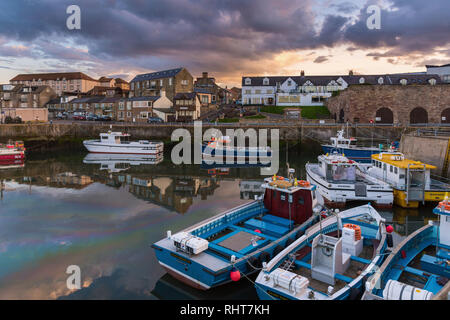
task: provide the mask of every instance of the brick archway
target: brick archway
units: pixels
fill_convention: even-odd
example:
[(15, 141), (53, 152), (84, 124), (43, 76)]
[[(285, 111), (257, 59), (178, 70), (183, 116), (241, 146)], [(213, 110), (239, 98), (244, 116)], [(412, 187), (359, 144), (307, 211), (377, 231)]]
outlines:
[(418, 108), (414, 108), (410, 113), (410, 122), (411, 124), (428, 123), (428, 113), (425, 109), (421, 107), (416, 107)]
[(391, 109), (386, 107), (382, 107), (384, 108), (381, 108), (376, 111), (376, 121), (377, 123), (388, 124), (392, 124), (394, 121), (394, 117), (393, 113)]
[(447, 108), (443, 110), (441, 114), (441, 123), (449, 123), (450, 125), (450, 108)]

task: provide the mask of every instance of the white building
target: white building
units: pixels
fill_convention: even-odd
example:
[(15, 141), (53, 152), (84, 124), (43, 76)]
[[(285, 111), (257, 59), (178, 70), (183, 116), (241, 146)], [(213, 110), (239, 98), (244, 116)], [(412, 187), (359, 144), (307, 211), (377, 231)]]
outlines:
[(343, 90), (349, 86), (346, 80), (346, 76), (303, 76), (286, 76), (246, 77), (242, 77), (242, 103), (245, 105), (256, 104), (284, 106), (322, 106), (325, 100), (332, 96), (333, 92)]
[(446, 83), (450, 83), (450, 64), (440, 66), (426, 65), (427, 70), (427, 74), (438, 74), (441, 78), (442, 81)]

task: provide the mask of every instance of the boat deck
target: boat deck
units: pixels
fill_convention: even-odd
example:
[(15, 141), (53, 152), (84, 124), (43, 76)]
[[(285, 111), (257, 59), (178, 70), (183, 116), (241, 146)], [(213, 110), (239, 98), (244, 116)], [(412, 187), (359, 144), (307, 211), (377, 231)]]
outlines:
[(355, 176), (355, 180), (338, 180), (326, 179), (325, 177), (321, 176), (319, 170), (319, 166), (316, 164), (309, 164), (309, 169), (310, 167), (311, 172), (317, 175), (322, 179), (328, 182), (328, 183), (339, 184), (351, 184), (362, 183), (368, 185), (374, 185), (372, 186), (378, 185), (378, 184), (363, 177), (357, 174)]
[[(349, 266), (343, 274), (336, 274), (334, 288), (334, 292), (336, 292), (343, 288), (350, 282), (361, 274), (373, 258), (378, 242), (374, 241), (369, 245), (364, 245), (361, 254), (357, 257), (351, 256)], [(330, 284), (312, 278), (311, 271), (311, 249), (309, 246), (304, 248), (296, 253), (296, 257), (303, 257), (295, 262), (297, 268), (291, 271), (306, 278), (309, 280), (309, 287), (314, 290), (322, 293), (326, 293)], [(335, 232), (328, 235), (335, 236)]]

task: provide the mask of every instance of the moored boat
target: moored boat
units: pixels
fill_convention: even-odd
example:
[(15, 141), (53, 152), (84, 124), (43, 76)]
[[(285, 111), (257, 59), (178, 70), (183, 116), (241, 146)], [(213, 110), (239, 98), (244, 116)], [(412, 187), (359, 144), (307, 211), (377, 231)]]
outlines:
[(446, 199), (440, 203), (432, 212), (439, 216), (438, 221), (431, 221), (426, 225), (411, 234), (398, 244), (381, 266), (367, 281), (365, 287), (364, 300), (430, 300), (441, 294), (446, 286), (448, 291), (448, 283), (450, 275), (450, 202)]
[(331, 144), (322, 144), (322, 149), (325, 154), (328, 153), (330, 154), (335, 152), (341, 154), (343, 154), (350, 159), (362, 163), (371, 163), (371, 155), (375, 154), (380, 152), (380, 149), (376, 147), (370, 147), (358, 146), (356, 145), (357, 139), (355, 138), (344, 138), (344, 129), (337, 131), (337, 137), (330, 137)]
[(384, 254), (388, 244), (385, 223), (384, 219), (369, 205), (363, 205), (329, 216), (307, 230), (305, 234), (287, 247), (263, 267), (255, 282), (255, 287), (260, 298), (264, 300), (333, 300), (358, 299), (364, 292), (363, 285), (370, 274), (384, 261)]
[(128, 154), (153, 155), (162, 153), (164, 145), (163, 142), (152, 142), (147, 140), (133, 141), (128, 141), (130, 135), (126, 133), (109, 131), (106, 133), (100, 133), (100, 140), (85, 140), (83, 143), (87, 150), (92, 153), (105, 153)]
[(343, 208), (350, 201), (371, 201), (376, 208), (391, 208), (393, 204), (393, 189), (389, 184), (367, 174), (364, 165), (358, 163), (340, 154), (334, 153), (333, 154), (319, 155), (317, 164), (307, 163), (306, 167), (307, 180), (318, 187), (316, 188), (321, 194), (324, 199), (326, 206), (336, 208), (336, 207)]
[(432, 165), (408, 159), (401, 152), (383, 152), (381, 153), (372, 155), (372, 166), (366, 170), (368, 175), (381, 180), (391, 185), (394, 193), (394, 203), (404, 208), (417, 208), (419, 203), (432, 202), (438, 202), (444, 200), (446, 193), (450, 191), (450, 185), (442, 182), (435, 179), (431, 178), (431, 170), (436, 169), (436, 167)]
[(227, 136), (223, 136), (218, 138), (213, 137), (210, 141), (202, 145), (202, 160), (208, 164), (209, 162), (228, 163), (232, 160), (241, 162), (246, 161), (256, 162), (269, 163), (271, 158), (272, 152), (270, 147), (258, 147), (236, 146), (232, 145), (230, 137)]
[(24, 143), (21, 141), (11, 142), (11, 141), (6, 144), (0, 144), (0, 162), (2, 162), (7, 163), (12, 161), (12, 162), (20, 160), (25, 160), (25, 150)]
[(239, 279), (241, 275), (246, 276), (259, 270), (264, 262), (268, 261), (296, 239), (302, 236), (305, 230), (317, 221), (317, 214), (321, 212), (321, 207), (318, 203), (314, 186), (305, 181), (298, 181), (293, 178), (293, 170), (290, 170), (290, 178), (276, 177), (266, 178), (262, 186), (265, 190), (262, 198), (240, 206), (206, 220), (173, 235), (169, 230), (167, 237), (153, 244), (158, 261), (172, 276), (193, 287), (205, 290)]

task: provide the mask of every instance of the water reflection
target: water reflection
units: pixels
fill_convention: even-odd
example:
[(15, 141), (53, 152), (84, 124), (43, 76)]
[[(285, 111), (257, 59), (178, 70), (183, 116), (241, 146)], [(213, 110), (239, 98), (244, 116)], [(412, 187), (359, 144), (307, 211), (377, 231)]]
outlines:
[(100, 170), (105, 170), (111, 173), (115, 173), (128, 170), (133, 166), (148, 165), (155, 165), (160, 163), (164, 160), (163, 154), (153, 155), (137, 155), (115, 154), (106, 154), (90, 153), (83, 159), (83, 163), (88, 164), (100, 164)]
[[(24, 167), (0, 170), (1, 201), (0, 208), (0, 299), (129, 299), (227, 299), (256, 298), (253, 285), (246, 280), (204, 293), (187, 287), (164, 273), (156, 260), (150, 245), (163, 237), (168, 229), (176, 232), (225, 210), (247, 202), (262, 192), (260, 185), (262, 179), (259, 167), (208, 167), (197, 165), (176, 166), (171, 163), (169, 155), (155, 162), (138, 159), (115, 159), (86, 155), (85, 151), (68, 151), (31, 155)], [(398, 240), (412, 232), (434, 217), (431, 213), (432, 207), (425, 207), (417, 210), (405, 210), (400, 208), (380, 213), (389, 221), (393, 222)], [(304, 166), (307, 161), (312, 161), (320, 151), (320, 145), (317, 151), (303, 146), (289, 150), (290, 167), (295, 168), (300, 178), (304, 178)], [(66, 288), (66, 267), (73, 264), (79, 265), (82, 271), (82, 289), (74, 292)], [(128, 162), (129, 166), (123, 171), (116, 164)], [(281, 168), (280, 174), (286, 174), (285, 169)]]

